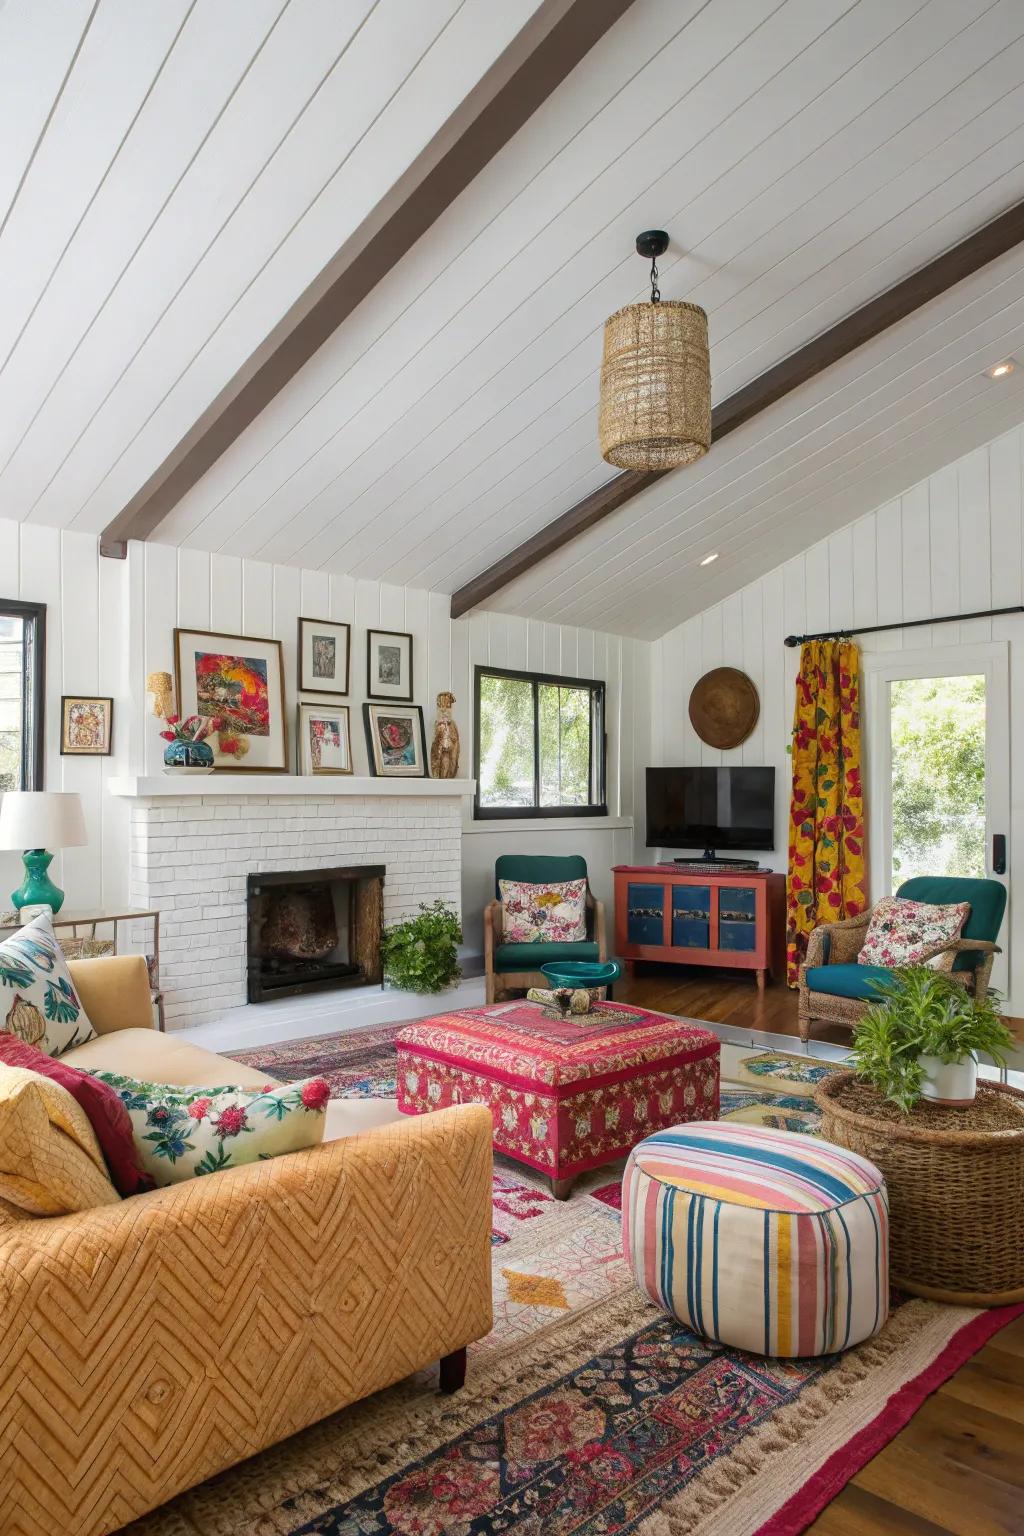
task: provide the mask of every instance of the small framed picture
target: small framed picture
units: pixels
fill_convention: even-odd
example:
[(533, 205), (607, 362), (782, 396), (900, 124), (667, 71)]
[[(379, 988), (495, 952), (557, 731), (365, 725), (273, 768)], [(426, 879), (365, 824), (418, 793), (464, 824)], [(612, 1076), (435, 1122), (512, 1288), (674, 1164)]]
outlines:
[(298, 687), (300, 692), (313, 692), (348, 695), (350, 681), (350, 626), (346, 623), (318, 620), (300, 617), (298, 621)]
[(369, 764), (373, 776), (428, 777), (425, 735), (422, 709), (416, 705), (388, 705), (366, 702), (363, 706)]
[(61, 755), (110, 755), (112, 747), (113, 698), (63, 696), (61, 703), (62, 714)]
[(348, 706), (302, 702), (298, 706), (298, 760), (297, 768), (298, 774), (349, 774), (353, 773), (349, 710)]
[(413, 635), (402, 632), (388, 632), (370, 629), (367, 633), (367, 695), (372, 698), (411, 702), (413, 697)]

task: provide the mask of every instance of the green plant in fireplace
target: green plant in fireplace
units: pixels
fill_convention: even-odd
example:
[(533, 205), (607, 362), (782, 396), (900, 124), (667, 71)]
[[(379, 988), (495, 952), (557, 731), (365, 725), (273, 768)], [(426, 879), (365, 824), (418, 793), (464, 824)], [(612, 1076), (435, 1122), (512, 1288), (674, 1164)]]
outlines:
[(421, 993), (434, 993), (442, 991), (458, 979), (461, 973), (457, 957), (457, 947), (463, 936), (457, 913), (440, 898), (430, 904), (421, 904), (417, 915), (386, 929), (382, 937), (382, 956), (385, 980), (400, 989)]

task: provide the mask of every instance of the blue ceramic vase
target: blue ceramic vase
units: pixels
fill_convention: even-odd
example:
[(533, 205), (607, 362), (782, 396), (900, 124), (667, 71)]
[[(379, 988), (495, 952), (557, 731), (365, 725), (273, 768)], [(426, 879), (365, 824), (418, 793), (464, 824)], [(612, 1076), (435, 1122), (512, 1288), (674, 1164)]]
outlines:
[(205, 742), (176, 740), (167, 744), (164, 754), (164, 766), (177, 768), (208, 769), (214, 767), (214, 755), (210, 746)]

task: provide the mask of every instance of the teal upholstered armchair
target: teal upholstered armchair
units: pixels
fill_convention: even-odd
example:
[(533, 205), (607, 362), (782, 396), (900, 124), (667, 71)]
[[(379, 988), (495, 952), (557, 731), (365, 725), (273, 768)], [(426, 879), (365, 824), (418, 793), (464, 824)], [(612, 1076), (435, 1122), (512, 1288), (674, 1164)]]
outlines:
[[(807, 1040), (814, 1020), (856, 1025), (870, 1002), (879, 1000), (878, 989), (871, 984), (891, 974), (886, 968), (859, 964), (858, 956), (866, 938), (871, 911), (860, 916), (817, 927), (810, 936), (806, 960), (800, 972), (798, 1021), (801, 1040)], [(940, 968), (948, 969), (980, 999), (987, 991), (994, 955), (1000, 951), (996, 941), (1006, 907), (1006, 890), (997, 880), (923, 876), (907, 880), (895, 894), (906, 899), (934, 904), (970, 903), (970, 911), (960, 939), (937, 947), (930, 958), (940, 957)]]
[(509, 854), (500, 856), (495, 865), (495, 899), (488, 903), (484, 915), (484, 958), (487, 1003), (494, 1003), (506, 988), (546, 987), (548, 982), (540, 970), (541, 965), (556, 960), (607, 960), (604, 906), (592, 896), (588, 883), (586, 897), (587, 938), (576, 942), (503, 943), (502, 938), (502, 909), (500, 899), (500, 880), (505, 879), (540, 885), (588, 878), (586, 859), (579, 855), (563, 856)]

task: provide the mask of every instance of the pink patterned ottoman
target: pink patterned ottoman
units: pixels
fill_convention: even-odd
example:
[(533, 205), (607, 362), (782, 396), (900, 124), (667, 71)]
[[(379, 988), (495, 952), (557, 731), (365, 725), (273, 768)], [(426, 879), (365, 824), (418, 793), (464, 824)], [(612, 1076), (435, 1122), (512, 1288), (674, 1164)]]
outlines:
[(404, 1028), (397, 1037), (399, 1110), (411, 1114), (428, 1112), (460, 1103), (483, 1103), (493, 1111), (495, 1149), (549, 1175), (555, 1196), (565, 1198), (577, 1174), (616, 1160), (654, 1131), (684, 1121), (717, 1119), (719, 1100), (719, 1039), (708, 1030), (680, 1019), (621, 1004), (603, 1003), (585, 1020), (554, 1021), (536, 1003), (513, 1001), (439, 1015)]

